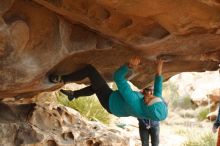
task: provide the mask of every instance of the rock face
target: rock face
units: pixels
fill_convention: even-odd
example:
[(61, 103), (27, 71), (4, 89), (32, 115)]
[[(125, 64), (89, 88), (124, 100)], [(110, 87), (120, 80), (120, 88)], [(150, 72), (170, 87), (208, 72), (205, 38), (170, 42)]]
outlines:
[(164, 57), (169, 60), (164, 67), (164, 74), (166, 78), (178, 73), (186, 71), (194, 71), (217, 70), (220, 58), (220, 53), (219, 49), (220, 43), (220, 6), (219, 2), (214, 0), (206, 1), (199, 0), (197, 1), (192, 0), (188, 1), (180, 0), (179, 1), (159, 0), (150, 1), (142, 0), (137, 1), (117, 0), (112, 1), (106, 0), (35, 0), (31, 1), (21, 0), (1, 0), (0, 7), (0, 98), (13, 97), (29, 97), (46, 90), (52, 90), (58, 88), (63, 85), (54, 86), (48, 83), (47, 79), (47, 75), (52, 72), (61, 74), (65, 74), (80, 68), (86, 64), (92, 64), (98, 68), (102, 74), (108, 81), (112, 81), (112, 75), (115, 69), (127, 61), (133, 55), (139, 55), (142, 59), (142, 63), (136, 75), (132, 77), (132, 82), (136, 85), (141, 88), (148, 84), (153, 80), (154, 72), (154, 60), (158, 57)]
[(99, 123), (94, 122), (90, 122), (81, 117), (79, 113), (69, 108), (63, 106), (59, 106), (50, 104), (43, 104), (39, 105), (33, 104), (26, 104), (18, 105), (10, 104), (8, 105), (4, 104), (0, 104), (0, 109), (1, 113), (0, 118), (0, 128), (1, 126), (0, 135), (0, 145), (5, 145), (16, 146), (20, 145), (37, 146), (46, 146), (44, 145), (53, 146), (65, 145), (68, 146), (99, 146), (103, 145), (112, 146), (129, 146), (130, 137), (121, 131), (116, 129), (107, 128), (107, 127)]
[[(62, 86), (49, 83), (47, 77), (49, 73), (66, 74), (82, 67), (86, 64), (93, 64), (108, 81), (112, 81), (112, 75), (115, 69), (129, 60), (130, 56), (137, 55), (141, 57), (142, 62), (136, 74), (132, 77), (131, 81), (141, 89), (152, 82), (155, 70), (155, 66), (154, 62), (159, 56), (168, 59), (164, 66), (164, 75), (166, 79), (178, 73), (188, 71), (195, 71), (218, 70), (220, 59), (220, 6), (219, 1), (215, 0), (203, 1), (205, 0), (180, 0), (176, 1), (164, 0), (116, 0), (112, 1), (108, 0), (10, 0), (0, 0), (0, 100), (9, 97), (28, 99), (41, 92), (54, 90)], [(34, 104), (20, 105), (2, 103), (0, 106), (1, 139), (0, 144), (15, 145), (35, 143), (41, 143), (38, 145), (63, 145), (74, 141), (76, 145), (100, 145), (100, 143), (113, 143), (113, 145), (128, 145), (124, 136), (118, 140), (120, 136), (109, 133), (115, 141), (115, 143), (108, 137), (104, 140), (95, 133), (88, 133), (87, 128), (78, 130), (85, 122), (77, 123), (77, 120), (67, 114), (66, 109), (41, 107)], [(94, 137), (94, 139), (87, 139), (87, 137)], [(43, 121), (46, 116), (48, 120)], [(75, 126), (75, 131), (71, 130)]]

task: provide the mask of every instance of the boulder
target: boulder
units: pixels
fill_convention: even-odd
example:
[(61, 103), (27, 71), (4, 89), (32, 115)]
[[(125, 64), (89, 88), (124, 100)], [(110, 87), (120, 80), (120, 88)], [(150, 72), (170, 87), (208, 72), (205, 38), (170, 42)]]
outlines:
[(132, 138), (125, 131), (115, 128), (106, 126), (98, 122), (89, 121), (84, 118), (76, 111), (72, 109), (60, 105), (48, 104), (24, 104), (0, 103), (0, 128), (1, 126), (0, 135), (1, 140), (0, 145), (8, 145), (12, 146), (23, 145), (25, 146), (30, 145), (45, 146), (43, 145), (72, 146), (92, 146), (97, 145), (120, 146), (128, 146)]
[(0, 2), (0, 67), (0, 98), (15, 97), (31, 97), (43, 91), (51, 91), (63, 85), (54, 85), (49, 83), (47, 77), (50, 73), (66, 74), (82, 67), (86, 64), (93, 64), (101, 73), (107, 81), (113, 81), (112, 76), (115, 70), (121, 65), (127, 62), (131, 56), (136, 55), (141, 57), (142, 62), (134, 77), (132, 76), (131, 81), (140, 88), (145, 87), (153, 81), (155, 70), (155, 66), (154, 61), (159, 57), (167, 60), (164, 66), (164, 75), (166, 79), (180, 72), (193, 71), (199, 72), (209, 70), (217, 70), (220, 58), (219, 45), (220, 40), (219, 31), (219, 3), (216, 1), (187, 1), (182, 0), (178, 1), (162, 1), (158, 0), (152, 1), (119, 1), (97, 0), (99, 1), (64, 0), (66, 1), (58, 0), (54, 1), (48, 0), (35, 0), (31, 1), (21, 0), (4, 0)]

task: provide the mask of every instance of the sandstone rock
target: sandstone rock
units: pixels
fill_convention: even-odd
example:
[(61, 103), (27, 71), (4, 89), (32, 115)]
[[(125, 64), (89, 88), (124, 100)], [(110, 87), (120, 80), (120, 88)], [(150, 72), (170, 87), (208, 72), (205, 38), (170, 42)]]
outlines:
[(217, 70), (220, 58), (219, 47), (220, 38), (218, 34), (219, 24), (219, 3), (212, 1), (207, 2), (201, 1), (196, 2), (192, 1), (186, 2), (182, 0), (174, 2), (169, 1), (163, 2), (158, 0), (154, 1), (109, 1), (105, 0), (97, 1), (82, 1), (78, 0), (74, 1), (69, 0), (63, 1), (52, 1), (36, 0), (32, 1), (20, 0), (4, 0), (0, 2), (0, 67), (0, 98), (13, 97), (30, 97), (44, 91), (48, 91), (56, 89), (62, 86), (49, 84), (47, 78), (47, 74), (54, 73), (65, 74), (78, 69), (87, 64), (92, 64), (98, 68), (102, 74), (108, 81), (112, 81), (112, 75), (115, 69), (129, 60), (132, 55), (139, 55), (142, 59), (142, 63), (136, 75), (131, 78), (132, 82), (140, 88), (147, 86), (153, 79), (155, 70), (154, 60), (161, 56), (168, 56), (169, 60), (164, 66), (164, 74), (166, 79), (180, 72), (191, 71), (196, 71)]
[(31, 104), (22, 104), (18, 105), (10, 104), (0, 104), (0, 109), (1, 113), (0, 117), (0, 139), (1, 137), (0, 145), (9, 145), (13, 146), (22, 145), (38, 145), (36, 146), (45, 145), (55, 145), (59, 146), (63, 145), (72, 146), (88, 146), (97, 145), (120, 146), (129, 146), (130, 137), (124, 132), (116, 129), (112, 133), (113, 129), (108, 127), (98, 122), (94, 122), (88, 121), (82, 117), (79, 113), (72, 109), (60, 105), (44, 104), (39, 105)]
[[(56, 85), (49, 83), (47, 76), (52, 73), (61, 74), (66, 74), (82, 67), (86, 64), (92, 64), (97, 68), (107, 81), (112, 81), (112, 76), (115, 69), (128, 61), (131, 56), (138, 55), (143, 59), (141, 64), (135, 75), (130, 77), (131, 80), (137, 87), (142, 88), (152, 83), (155, 71), (155, 66), (154, 61), (158, 58), (162, 57), (168, 59), (164, 66), (164, 77), (167, 79), (176, 74), (181, 72), (192, 71), (202, 72), (208, 70), (213, 71), (219, 69), (220, 55), (219, 47), (220, 45), (219, 26), (220, 28), (219, 6), (219, 2), (214, 0), (206, 1), (180, 0), (176, 1), (146, 0), (135, 1), (117, 0), (112, 1), (106, 0), (52, 0), (35, 0), (31, 1), (23, 0), (0, 0), (0, 99), (11, 98), (7, 101), (15, 102), (15, 99), (25, 98), (26, 101), (30, 101), (32, 97), (42, 92), (55, 90), (64, 85), (62, 84)], [(112, 143), (111, 139), (102, 140), (98, 130), (94, 132), (88, 133), (86, 128), (78, 133), (80, 127), (86, 125), (85, 122), (77, 123), (76, 115), (71, 117), (66, 108), (54, 107), (53, 108), (31, 105), (10, 105), (0, 104), (2, 108), (0, 108), (1, 122), (9, 121), (14, 124), (5, 124), (1, 125), (3, 128), (1, 132), (4, 138), (1, 142), (8, 145), (36, 142), (42, 141), (37, 145), (65, 145), (73, 142), (79, 145), (99, 145), (102, 143)], [(111, 133), (106, 133), (112, 136), (115, 145), (126, 145), (128, 141), (118, 135)], [(12, 142), (8, 137), (11, 130), (12, 134)], [(76, 128), (75, 132), (67, 127)], [(26, 135), (30, 135), (30, 139), (27, 139)], [(78, 83), (87, 83), (86, 80)], [(4, 114), (6, 109), (8, 114)], [(48, 129), (45, 133), (44, 129)], [(28, 115), (28, 121), (26, 121)]]
[(14, 1), (15, 0), (1, 0), (0, 10), (0, 14), (1, 14), (5, 12), (9, 9), (10, 9), (10, 8), (12, 5)]

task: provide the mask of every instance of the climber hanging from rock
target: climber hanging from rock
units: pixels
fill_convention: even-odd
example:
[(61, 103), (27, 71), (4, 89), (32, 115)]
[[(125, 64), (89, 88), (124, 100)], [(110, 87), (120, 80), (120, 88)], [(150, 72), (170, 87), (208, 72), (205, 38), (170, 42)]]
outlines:
[(114, 80), (119, 90), (114, 91), (110, 88), (106, 82), (100, 74), (92, 65), (88, 65), (81, 69), (67, 75), (52, 75), (54, 74), (49, 75), (49, 81), (53, 83), (64, 83), (64, 84), (76, 81), (79, 81), (87, 77), (90, 79), (91, 85), (79, 90), (74, 91), (61, 89), (60, 92), (66, 95), (70, 101), (79, 97), (84, 96), (89, 96), (93, 94), (96, 94), (102, 106), (110, 113), (115, 115), (119, 117), (124, 117), (131, 116), (136, 117), (142, 119), (150, 119), (156, 121), (161, 121), (166, 118), (168, 113), (167, 106), (164, 102), (162, 96), (162, 84), (163, 80), (162, 73), (163, 60), (159, 59), (156, 63), (157, 63), (157, 71), (155, 77), (154, 86), (154, 90), (153, 95), (145, 94), (144, 90), (141, 92), (133, 91), (125, 78), (125, 77), (129, 71), (135, 68), (139, 65), (140, 61), (140, 57), (132, 57), (128, 64), (122, 66), (114, 72)]

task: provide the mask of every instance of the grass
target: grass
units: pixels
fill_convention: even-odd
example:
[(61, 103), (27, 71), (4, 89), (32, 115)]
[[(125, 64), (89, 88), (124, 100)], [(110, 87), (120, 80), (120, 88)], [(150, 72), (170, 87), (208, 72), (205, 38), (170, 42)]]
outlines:
[(187, 130), (182, 128), (177, 128), (179, 129), (176, 129), (175, 133), (179, 135), (183, 135), (182, 136), (187, 134), (188, 131)]
[(209, 132), (207, 132), (203, 133), (204, 134), (197, 136), (199, 135), (193, 134), (195, 135), (189, 134), (187, 139), (186, 142), (184, 142), (182, 146), (215, 146), (216, 144), (216, 139), (217, 141), (216, 137), (213, 133)]
[(191, 99), (189, 96), (184, 96), (186, 97), (179, 98), (177, 103), (178, 104), (173, 106), (177, 107), (176, 106), (183, 109), (193, 109), (196, 107), (192, 104)]
[(57, 101), (62, 104), (69, 107), (74, 109), (78, 111), (85, 117), (90, 120), (99, 121), (105, 124), (109, 124), (111, 121), (111, 116), (101, 105), (98, 100), (96, 96), (85, 97), (81, 97), (76, 99), (72, 101), (68, 101), (67, 97), (62, 94), (59, 93), (57, 96)]
[(185, 142), (180, 145), (183, 146), (215, 146), (216, 144), (217, 138), (217, 134), (212, 133), (210, 128), (209, 130), (199, 127), (192, 126), (194, 127), (192, 127), (176, 127), (175, 132), (177, 134), (186, 138)]

